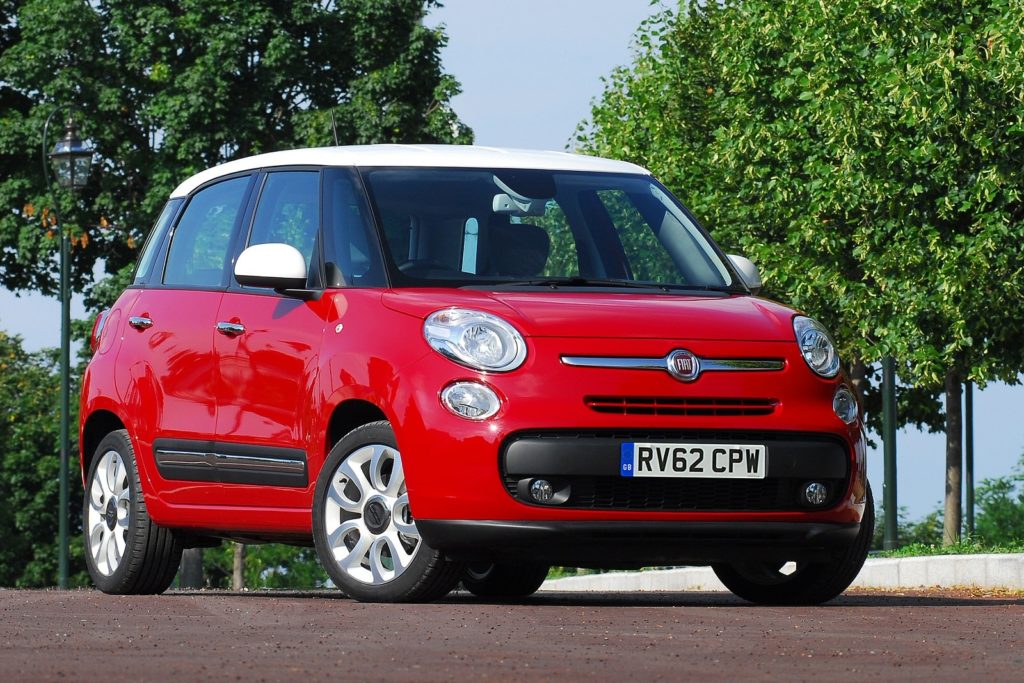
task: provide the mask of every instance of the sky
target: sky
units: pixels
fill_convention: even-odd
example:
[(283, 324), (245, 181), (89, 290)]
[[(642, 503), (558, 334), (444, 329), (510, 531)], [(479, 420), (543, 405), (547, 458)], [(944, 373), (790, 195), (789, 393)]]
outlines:
[[(449, 0), (427, 18), (428, 25), (444, 24), (449, 43), (442, 53), (443, 67), (460, 81), (464, 92), (451, 102), (456, 114), (474, 130), (476, 144), (537, 149), (564, 150), (571, 142), (578, 124), (587, 117), (592, 100), (602, 92), (602, 81), (616, 66), (628, 66), (632, 59), (631, 40), (638, 25), (661, 6), (648, 0)], [(1024, 400), (1024, 387), (995, 384), (975, 393), (975, 444), (976, 480), (1008, 474), (1024, 450), (1024, 421), (1018, 417)], [(899, 505), (907, 508), (910, 519), (917, 519), (941, 506), (944, 488), (944, 435), (923, 434), (914, 430), (902, 430), (897, 436)], [(22, 335), (28, 349), (59, 345), (59, 305), (55, 299), (28, 294), (19, 298), (0, 290), (0, 328)], [(877, 501), (882, 498), (883, 466), (880, 447), (869, 454), (869, 474)], [(78, 318), (86, 316), (80, 301), (74, 301), (71, 314)]]

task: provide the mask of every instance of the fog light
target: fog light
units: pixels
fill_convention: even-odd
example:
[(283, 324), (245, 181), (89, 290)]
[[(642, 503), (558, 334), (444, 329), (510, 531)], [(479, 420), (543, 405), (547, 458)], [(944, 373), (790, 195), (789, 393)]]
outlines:
[(457, 382), (445, 387), (440, 396), (441, 402), (452, 413), (460, 417), (473, 420), (483, 420), (491, 417), (497, 413), (500, 407), (500, 402), (495, 392), (487, 386), (476, 382)]
[(856, 421), (858, 414), (858, 406), (856, 400), (851, 392), (845, 385), (841, 385), (835, 392), (833, 402), (833, 408), (836, 415), (846, 424), (851, 424)]
[(552, 485), (549, 481), (542, 479), (538, 479), (533, 481), (530, 487), (530, 493), (534, 500), (541, 503), (547, 503), (551, 501), (554, 495), (554, 489)]
[(811, 482), (806, 485), (803, 494), (805, 501), (811, 505), (815, 506), (819, 506), (825, 503), (828, 497), (828, 489), (826, 485), (818, 482)]

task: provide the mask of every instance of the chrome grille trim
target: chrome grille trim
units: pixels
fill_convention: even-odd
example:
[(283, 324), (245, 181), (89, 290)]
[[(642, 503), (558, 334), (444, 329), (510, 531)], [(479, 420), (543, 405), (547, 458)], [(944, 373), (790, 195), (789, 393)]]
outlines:
[[(668, 372), (671, 353), (657, 358), (647, 357), (564, 356), (560, 357), (562, 363), (569, 366), (614, 369), (656, 370)], [(785, 366), (785, 361), (780, 359), (707, 358), (698, 356), (700, 372), (748, 372), (781, 371)]]

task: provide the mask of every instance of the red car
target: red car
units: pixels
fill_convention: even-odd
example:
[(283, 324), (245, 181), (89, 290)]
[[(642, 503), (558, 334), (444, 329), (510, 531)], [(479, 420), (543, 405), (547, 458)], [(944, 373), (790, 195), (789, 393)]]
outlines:
[(373, 601), (420, 601), (442, 597), (459, 582), (478, 596), (524, 596), (536, 591), (551, 565), (622, 569), (654, 565), (711, 565), (732, 592), (754, 602), (816, 603), (832, 599), (853, 581), (866, 555), (874, 524), (860, 412), (829, 335), (816, 321), (757, 295), (761, 278), (748, 259), (724, 255), (688, 211), (644, 169), (622, 162), (568, 154), (464, 147), (398, 145), (297, 150), (242, 159), (199, 173), (173, 191), (144, 248), (132, 283), (94, 327), (92, 359), (82, 385), (80, 434), (86, 559), (94, 583), (108, 593), (156, 593), (169, 587), (184, 548), (228, 540), (313, 544), (333, 583), (352, 598)]

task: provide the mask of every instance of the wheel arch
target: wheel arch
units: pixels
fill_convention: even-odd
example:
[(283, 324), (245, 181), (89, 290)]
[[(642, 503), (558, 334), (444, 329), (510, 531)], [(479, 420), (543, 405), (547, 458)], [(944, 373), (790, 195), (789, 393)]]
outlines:
[(352, 398), (343, 401), (334, 407), (328, 423), (323, 456), (325, 460), (330, 451), (339, 440), (354, 429), (363, 425), (383, 420), (391, 421), (382, 408), (371, 402), (363, 399)]
[(120, 429), (126, 429), (124, 422), (114, 413), (105, 409), (98, 409), (89, 415), (82, 426), (81, 435), (80, 457), (83, 481), (94, 457), (98, 445), (107, 434)]

